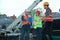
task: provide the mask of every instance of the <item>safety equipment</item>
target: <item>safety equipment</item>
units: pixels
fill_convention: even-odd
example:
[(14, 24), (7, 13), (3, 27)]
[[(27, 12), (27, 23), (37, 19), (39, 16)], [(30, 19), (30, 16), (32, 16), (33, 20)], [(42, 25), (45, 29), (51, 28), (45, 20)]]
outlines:
[(34, 29), (41, 28), (42, 28), (42, 22), (34, 22), (35, 24), (34, 25)]
[(22, 26), (28, 24), (30, 24), (30, 22), (28, 22), (28, 16), (27, 15), (23, 15), (22, 18), (23, 18), (22, 25)]
[(42, 28), (42, 22), (41, 18), (35, 15), (34, 16), (34, 29), (41, 28)]
[(25, 22), (22, 22), (22, 26), (28, 24), (29, 24), (31, 23), (27, 21), (23, 21)]
[(28, 16), (24, 15), (24, 19), (27, 20), (28, 18)]
[(30, 12), (30, 10), (26, 9), (25, 12)]
[(45, 3), (42, 5), (46, 6), (50, 4), (48, 2), (43, 2)]
[[(53, 22), (53, 17), (51, 9), (50, 11), (50, 16), (46, 18), (44, 18), (44, 22)], [(45, 12), (45, 14), (46, 14), (46, 13)]]

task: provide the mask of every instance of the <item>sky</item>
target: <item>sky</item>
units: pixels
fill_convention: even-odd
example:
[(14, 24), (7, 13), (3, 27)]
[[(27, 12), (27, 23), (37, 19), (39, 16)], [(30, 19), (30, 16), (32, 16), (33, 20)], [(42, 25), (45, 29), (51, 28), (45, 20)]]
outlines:
[[(17, 17), (24, 12), (24, 10), (28, 8), (35, 0), (0, 0), (0, 13), (5, 14), (9, 16), (11, 16), (15, 14)], [(38, 4), (35, 8), (39, 8), (37, 7), (43, 8), (43, 3), (47, 1), (48, 3), (49, 1), (50, 6), (49, 6), (52, 10), (54, 12), (59, 12), (60, 7), (59, 3), (60, 5), (60, 0), (43, 0), (42, 2)]]

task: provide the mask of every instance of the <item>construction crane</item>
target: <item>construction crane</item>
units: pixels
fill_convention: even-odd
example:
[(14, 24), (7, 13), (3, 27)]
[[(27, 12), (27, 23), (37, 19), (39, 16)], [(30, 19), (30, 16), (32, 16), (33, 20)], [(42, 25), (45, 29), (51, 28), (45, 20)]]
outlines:
[[(10, 32), (12, 28), (16, 25), (17, 25), (18, 21), (19, 23), (21, 19), (20, 17), (25, 13), (25, 11), (21, 14), (20, 15), (12, 24), (8, 26), (6, 30), (10, 30)], [(41, 0), (36, 0), (31, 4), (33, 5), (31, 5), (26, 9), (30, 11), (41, 2), (43, 1)]]

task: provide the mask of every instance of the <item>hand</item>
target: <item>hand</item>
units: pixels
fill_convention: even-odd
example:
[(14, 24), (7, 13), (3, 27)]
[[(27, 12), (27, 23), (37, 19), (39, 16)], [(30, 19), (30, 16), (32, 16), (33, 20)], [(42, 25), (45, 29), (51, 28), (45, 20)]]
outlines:
[(44, 17), (40, 16), (38, 16), (42, 19)]
[(46, 18), (47, 17), (42, 17), (42, 20), (45, 20)]
[(36, 22), (39, 22), (35, 20), (33, 20)]
[(45, 18), (46, 17), (40, 16), (40, 17), (43, 21)]

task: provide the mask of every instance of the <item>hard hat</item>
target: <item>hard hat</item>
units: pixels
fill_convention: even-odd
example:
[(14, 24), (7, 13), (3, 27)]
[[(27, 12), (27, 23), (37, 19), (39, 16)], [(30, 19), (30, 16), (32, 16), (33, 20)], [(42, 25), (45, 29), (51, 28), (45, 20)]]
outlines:
[(25, 12), (30, 12), (30, 10), (26, 9)]
[(44, 2), (45, 3), (42, 5), (46, 6), (44, 5), (49, 5), (49, 3), (48, 2)]

